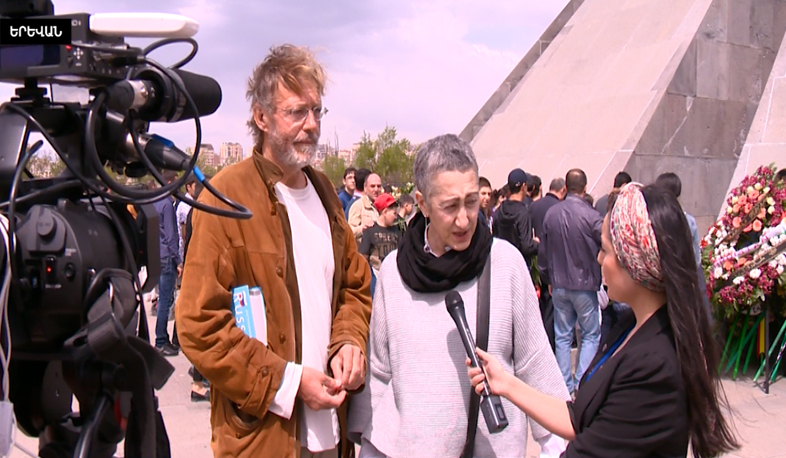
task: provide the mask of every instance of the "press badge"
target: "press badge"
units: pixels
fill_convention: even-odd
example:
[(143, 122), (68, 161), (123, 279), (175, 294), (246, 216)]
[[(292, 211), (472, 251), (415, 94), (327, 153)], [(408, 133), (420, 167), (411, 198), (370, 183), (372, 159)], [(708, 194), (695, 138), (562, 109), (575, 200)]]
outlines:
[(232, 310), (237, 326), (247, 335), (258, 340), (267, 345), (267, 326), (264, 299), (260, 287), (253, 287), (249, 288), (248, 285), (234, 287), (232, 294), (233, 298), (233, 306)]

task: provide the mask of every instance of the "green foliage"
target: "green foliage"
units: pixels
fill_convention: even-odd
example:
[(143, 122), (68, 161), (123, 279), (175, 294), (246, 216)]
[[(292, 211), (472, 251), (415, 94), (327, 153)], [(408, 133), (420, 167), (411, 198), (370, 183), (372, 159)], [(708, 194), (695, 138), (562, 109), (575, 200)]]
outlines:
[(380, 175), (383, 183), (389, 183), (395, 185), (400, 185), (411, 182), (413, 178), (413, 168), (414, 156), (409, 154), (412, 149), (412, 143), (406, 138), (398, 139), (395, 127), (388, 126), (372, 141), (369, 134), (364, 133), (353, 165), (357, 168), (367, 168)]
[(343, 184), (343, 173), (346, 166), (344, 159), (336, 156), (328, 155), (322, 164), (322, 171), (326, 174), (333, 184), (334, 186), (338, 187)]
[(371, 137), (365, 131), (362, 137), (353, 164), (356, 169), (365, 168), (373, 171), (376, 167), (376, 158), (377, 154), (375, 142), (371, 140)]

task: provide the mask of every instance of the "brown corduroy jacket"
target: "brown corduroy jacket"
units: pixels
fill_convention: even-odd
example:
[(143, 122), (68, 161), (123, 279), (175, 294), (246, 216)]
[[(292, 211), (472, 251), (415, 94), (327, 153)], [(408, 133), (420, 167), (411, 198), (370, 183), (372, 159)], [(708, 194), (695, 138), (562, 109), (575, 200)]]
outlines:
[[(254, 216), (248, 220), (231, 219), (196, 210), (193, 216), (193, 233), (176, 310), (179, 342), (186, 356), (211, 384), (211, 446), (216, 457), (300, 458), (300, 413), (303, 403), (298, 399), (291, 418), (287, 420), (267, 411), (280, 385), (287, 361), (301, 362), (301, 319), (301, 309), (293, 257), (291, 232), (285, 205), (276, 198), (274, 186), (282, 177), (282, 170), (255, 150), (253, 157), (224, 169), (210, 183), (224, 195), (250, 209)], [(331, 359), (345, 343), (355, 344), (365, 354), (371, 308), (370, 271), (367, 262), (358, 252), (352, 232), (345, 220), (340, 202), (331, 183), (325, 175), (307, 166), (304, 171), (312, 182), (326, 210), (330, 224), (335, 265), (332, 304), (333, 323), (329, 347), (325, 349)], [(236, 325), (231, 310), (233, 288), (240, 285), (260, 286), (266, 307), (268, 346), (247, 336)], [(345, 436), (347, 401), (338, 411), (342, 437), (339, 446), (342, 457), (350, 457), (353, 449)], [(228, 208), (209, 192), (203, 192), (199, 200), (213, 207)]]

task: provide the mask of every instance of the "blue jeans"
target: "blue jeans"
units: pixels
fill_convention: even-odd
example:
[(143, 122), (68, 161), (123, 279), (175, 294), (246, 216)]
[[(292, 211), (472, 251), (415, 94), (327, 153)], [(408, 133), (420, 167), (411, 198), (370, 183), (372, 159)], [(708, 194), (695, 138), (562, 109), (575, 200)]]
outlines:
[[(556, 358), (569, 392), (573, 392), (577, 387), (578, 383), (594, 357), (598, 349), (600, 336), (600, 313), (597, 295), (597, 291), (577, 291), (558, 288), (553, 290), (554, 317)], [(575, 378), (571, 373), (571, 345), (577, 320), (581, 331), (581, 348)]]
[(162, 259), (160, 276), (159, 281), (159, 297), (157, 307), (157, 317), (155, 333), (155, 346), (159, 348), (170, 342), (167, 330), (167, 326), (170, 310), (173, 305), (175, 285), (177, 277), (177, 265), (173, 258)]

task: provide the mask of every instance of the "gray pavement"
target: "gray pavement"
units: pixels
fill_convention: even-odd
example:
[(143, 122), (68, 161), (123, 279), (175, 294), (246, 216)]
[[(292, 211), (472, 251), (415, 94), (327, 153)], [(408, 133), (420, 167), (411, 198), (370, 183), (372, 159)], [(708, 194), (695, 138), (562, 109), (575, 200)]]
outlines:
[[(786, 380), (778, 379), (767, 395), (748, 378), (742, 377), (735, 381), (725, 380), (723, 384), (731, 407), (734, 413), (734, 420), (742, 442), (741, 449), (723, 458), (786, 458)], [(210, 411), (209, 402), (191, 402), (190, 397), (191, 378), (186, 374), (190, 364), (182, 354), (168, 359), (175, 367), (174, 373), (164, 388), (158, 393), (160, 406), (167, 428), (173, 457), (202, 458), (212, 458), (209, 442), (211, 434), (209, 422)], [(37, 440), (25, 436), (20, 432), (17, 438), (18, 442), (29, 450), (37, 451)], [(537, 458), (540, 449), (530, 436), (527, 458)], [(10, 457), (21, 458), (27, 456), (18, 450), (13, 450)], [(148, 316), (152, 330), (156, 319)], [(122, 458), (122, 445), (117, 456)], [(173, 325), (170, 321), (170, 334)]]

